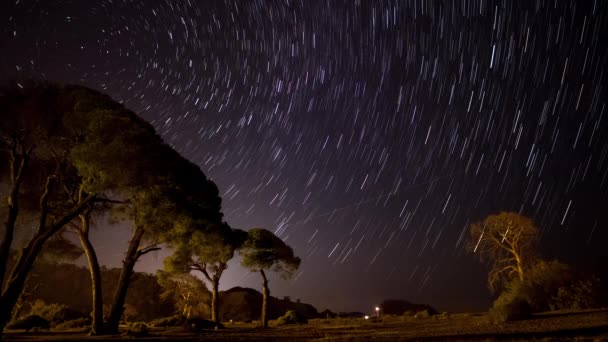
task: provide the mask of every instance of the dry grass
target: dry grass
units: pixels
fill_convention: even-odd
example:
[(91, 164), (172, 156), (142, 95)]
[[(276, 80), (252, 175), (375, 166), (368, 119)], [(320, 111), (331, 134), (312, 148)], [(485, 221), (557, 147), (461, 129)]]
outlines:
[[(479, 314), (454, 314), (447, 316), (436, 316), (425, 319), (416, 319), (412, 317), (383, 317), (379, 323), (360, 319), (319, 319), (311, 320), (308, 325), (276, 326), (271, 321), (271, 328), (267, 329), (256, 328), (253, 324), (237, 323), (226, 323), (226, 329), (219, 331), (207, 331), (197, 334), (188, 333), (180, 329), (151, 329), (152, 336), (138, 339), (147, 341), (188, 340), (241, 341), (371, 341), (436, 340), (452, 341), (457, 340), (476, 340), (480, 341), (497, 340), (563, 340), (608, 341), (608, 309), (570, 312), (555, 312), (535, 315), (532, 319), (495, 325), (485, 313)], [(91, 337), (79, 332), (51, 332), (36, 333), (10, 332), (5, 336), (8, 341), (71, 340), (99, 340), (120, 341), (134, 339), (117, 336)]]

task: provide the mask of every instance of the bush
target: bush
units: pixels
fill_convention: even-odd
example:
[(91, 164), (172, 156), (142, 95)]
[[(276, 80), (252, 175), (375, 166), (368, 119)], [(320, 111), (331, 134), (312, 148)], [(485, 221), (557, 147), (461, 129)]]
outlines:
[(129, 322), (127, 325), (127, 329), (126, 334), (130, 336), (137, 337), (145, 337), (149, 335), (149, 330), (147, 325), (143, 322), (132, 322), (134, 323)]
[(417, 319), (421, 319), (428, 318), (430, 317), (439, 314), (434, 309), (430, 308), (419, 311), (413, 316)]
[(64, 330), (76, 328), (83, 328), (88, 326), (92, 324), (91, 318), (80, 318), (76, 319), (70, 320), (64, 322), (58, 323), (54, 328), (58, 330)]
[(552, 297), (550, 305), (551, 310), (570, 309), (581, 309), (592, 308), (598, 304), (597, 298), (599, 297), (598, 293), (599, 281), (596, 277), (589, 280), (582, 280), (568, 286), (563, 286), (558, 289), (556, 294)]
[(308, 320), (303, 316), (299, 314), (295, 311), (293, 310), (289, 310), (282, 316), (277, 319), (277, 325), (296, 324), (307, 324)]
[(556, 261), (548, 261), (540, 260), (526, 271), (525, 277), (523, 282), (518, 279), (512, 280), (507, 286), (501, 297), (505, 296), (511, 298), (511, 302), (517, 297), (527, 302), (533, 312), (564, 309), (578, 309), (591, 308), (597, 304), (599, 283), (598, 278), (583, 279), (581, 274), (578, 274), (567, 265)]
[(59, 322), (81, 318), (86, 317), (86, 315), (78, 311), (74, 310), (63, 304), (54, 303), (48, 304), (41, 300), (37, 300), (30, 309), (30, 315), (36, 315), (41, 317), (50, 322)]
[(181, 326), (185, 323), (186, 319), (181, 315), (175, 315), (173, 316), (165, 317), (156, 319), (151, 321), (149, 325), (153, 327), (174, 327)]
[(494, 303), (490, 311), (490, 316), (493, 321), (502, 323), (512, 321), (525, 319), (531, 317), (532, 309), (528, 301), (520, 296), (518, 292), (519, 287), (512, 287), (499, 296), (499, 297)]
[(24, 329), (27, 331), (34, 329), (49, 329), (50, 327), (49, 321), (48, 321), (40, 316), (36, 315), (31, 315), (21, 319), (13, 322), (6, 327), (9, 329)]

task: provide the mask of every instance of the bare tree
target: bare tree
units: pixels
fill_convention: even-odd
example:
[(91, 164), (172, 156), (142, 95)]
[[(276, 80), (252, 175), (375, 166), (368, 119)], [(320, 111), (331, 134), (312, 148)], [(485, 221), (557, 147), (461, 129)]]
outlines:
[(475, 223), (470, 226), (470, 240), (469, 247), (472, 252), (478, 256), (480, 260), (488, 263), (491, 267), (488, 277), (488, 285), (494, 292), (507, 281), (517, 278), (522, 282), (525, 278), (526, 269), (536, 258), (536, 250), (535, 246), (538, 234), (538, 228), (531, 219), (514, 212), (502, 212), (494, 215), (490, 215), (480, 222)]

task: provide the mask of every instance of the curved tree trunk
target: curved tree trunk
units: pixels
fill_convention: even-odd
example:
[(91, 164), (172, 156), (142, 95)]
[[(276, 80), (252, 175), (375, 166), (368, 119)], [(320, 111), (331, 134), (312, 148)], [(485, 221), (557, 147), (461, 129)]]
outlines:
[(13, 151), (9, 160), (11, 189), (8, 198), (8, 213), (6, 221), (4, 223), (5, 229), (3, 238), (0, 247), (0, 294), (4, 288), (4, 281), (6, 273), (6, 269), (9, 257), (11, 247), (14, 237), (14, 232), (16, 220), (19, 212), (19, 194), (21, 185), (23, 181), (23, 176), (25, 168), (27, 168), (29, 158), (29, 154), (25, 154), (21, 159), (18, 166), (16, 165), (17, 161), (16, 153)]
[(12, 312), (24, 287), (29, 271), (30, 271), (35, 260), (42, 248), (43, 244), (48, 238), (33, 238), (30, 242), (22, 251), (19, 259), (9, 278), (5, 288), (0, 297), (0, 326), (0, 332), (2, 332), (10, 320)]
[(115, 291), (111, 311), (108, 319), (106, 331), (111, 334), (117, 334), (119, 331), (119, 324), (124, 308), (123, 309), (134, 266), (139, 256), (138, 253), (138, 249), (144, 232), (143, 227), (136, 226), (132, 237), (130, 241), (129, 245), (120, 275), (117, 287)]
[(523, 283), (524, 279), (524, 269), (522, 260), (519, 254), (515, 254), (515, 259), (516, 257), (518, 276), (519, 280)]
[(79, 231), (79, 235), (81, 244), (86, 256), (91, 279), (92, 303), (93, 312), (92, 316), (91, 335), (98, 335), (103, 334), (103, 316), (102, 285), (101, 272), (96, 253), (89, 239), (90, 219), (90, 215), (88, 212), (80, 216), (81, 222), (81, 227)]
[(12, 271), (0, 296), (0, 339), (1, 334), (11, 318), (11, 314), (21, 294), (30, 271), (45, 242), (68, 223), (80, 215), (89, 204), (91, 202), (95, 200), (95, 195), (90, 195), (84, 200), (72, 209), (65, 215), (51, 225), (47, 226), (48, 209), (47, 205), (48, 197), (51, 191), (52, 183), (52, 177), (48, 177), (46, 182), (45, 191), (41, 197), (40, 204), (41, 210), (38, 230), (34, 236), (22, 250), (18, 259)]
[(270, 293), (268, 286), (268, 280), (262, 268), (260, 271), (263, 279), (263, 284), (262, 292), (263, 296), (262, 309), (261, 316), (262, 326), (265, 328), (269, 327), (268, 326), (268, 319), (267, 312), (268, 300)]
[(216, 323), (217, 325), (220, 321), (219, 316), (219, 295), (218, 291), (219, 287), (219, 277), (218, 279), (217, 277), (213, 279), (212, 286), (212, 301), (211, 305), (212, 317), (212, 321)]

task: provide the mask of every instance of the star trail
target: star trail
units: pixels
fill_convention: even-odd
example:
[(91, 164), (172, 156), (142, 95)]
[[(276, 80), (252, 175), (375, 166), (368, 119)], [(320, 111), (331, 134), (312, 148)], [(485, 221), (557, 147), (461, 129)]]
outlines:
[[(267, 227), (290, 244), (303, 260), (301, 271), (289, 282), (274, 281), (278, 292), (320, 307), (364, 310), (387, 298), (404, 298), (454, 309), (487, 307), (484, 268), (465, 252), (468, 225), (498, 211), (516, 211), (533, 218), (542, 231), (541, 248), (547, 256), (583, 265), (605, 259), (608, 192), (608, 112), (607, 105), (608, 23), (607, 1), (230, 1), (160, 0), (40, 1), (5, 1), (2, 7), (0, 78), (4, 81), (31, 77), (85, 85), (109, 94), (151, 122), (167, 142), (199, 166), (220, 188), (226, 221), (236, 228)], [(233, 265), (223, 286), (258, 286), (258, 279)], [(160, 267), (162, 259), (155, 259), (149, 267)], [(99, 244), (108, 244), (109, 237), (99, 237)], [(123, 253), (106, 247), (103, 253)]]

